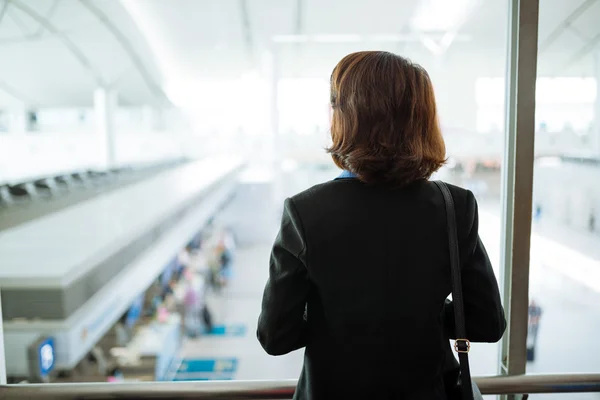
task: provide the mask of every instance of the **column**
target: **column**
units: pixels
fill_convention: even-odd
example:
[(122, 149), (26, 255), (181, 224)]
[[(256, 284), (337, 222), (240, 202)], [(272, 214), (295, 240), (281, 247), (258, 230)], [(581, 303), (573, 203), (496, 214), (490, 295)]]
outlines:
[[(477, 129), (477, 106), (475, 88), (476, 80), (479, 75), (476, 66), (467, 66), (463, 69), (459, 71), (455, 69), (449, 70), (446, 65), (437, 65), (433, 68), (429, 70), (434, 86), (441, 126), (446, 129), (466, 131), (468, 133), (474, 133)], [(461, 101), (456, 101), (457, 97), (457, 93), (461, 94)]]
[(164, 117), (164, 113), (162, 109), (157, 107), (153, 107), (147, 105), (142, 107), (142, 120), (143, 127), (145, 132), (164, 131), (165, 129)]
[(118, 105), (118, 100), (116, 91), (106, 88), (97, 88), (94, 93), (94, 106), (96, 121), (96, 131), (101, 140), (104, 145), (104, 157), (106, 168), (113, 168), (116, 164), (116, 145), (115, 122), (115, 115)]
[(26, 106), (23, 102), (10, 107), (6, 109), (7, 115), (7, 122), (8, 124), (7, 129), (8, 133), (23, 134), (27, 132), (28, 119), (28, 115)]
[(594, 156), (600, 157), (600, 50), (596, 50), (594, 57), (594, 73), (596, 80), (596, 97), (594, 107), (594, 118), (593, 123), (591, 129), (590, 144), (590, 148), (592, 151)]
[(0, 302), (0, 385), (7, 385), (6, 364), (4, 346), (4, 340), (2, 312), (1, 299)]
[(155, 130), (158, 131), (165, 131), (167, 127), (166, 126), (166, 118), (164, 109), (157, 107), (152, 110), (154, 110), (154, 114), (153, 125)]
[(281, 136), (279, 130), (278, 86), (279, 80), (279, 74), (276, 48), (274, 47), (264, 53), (262, 57), (262, 71), (266, 85), (268, 102), (267, 115), (268, 119), (267, 130), (267, 139), (264, 143), (267, 151), (266, 158), (270, 161), (273, 180), (273, 195), (276, 204), (283, 202), (283, 178), (281, 172), (281, 165), (282, 161), (281, 152)]
[[(535, 128), (535, 99), (539, 10), (539, 0), (510, 0), (509, 16), (508, 57), (506, 96), (506, 128), (505, 149), (502, 174), (502, 211), (501, 286), (508, 325), (502, 341), (500, 353), (500, 374), (513, 375), (523, 375), (526, 371), (526, 363), (528, 324), (530, 244), (531, 234), (533, 177)], [(508, 395), (501, 399), (521, 399), (520, 395)]]

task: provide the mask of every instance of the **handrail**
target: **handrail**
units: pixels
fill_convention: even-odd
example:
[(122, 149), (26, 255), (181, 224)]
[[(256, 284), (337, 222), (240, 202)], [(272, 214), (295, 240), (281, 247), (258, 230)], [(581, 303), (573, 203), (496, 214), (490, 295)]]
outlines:
[[(0, 399), (6, 400), (31, 398), (40, 399), (84, 399), (88, 398), (99, 399), (107, 398), (132, 399), (144, 399), (189, 398), (209, 400), (220, 399), (236, 400), (247, 399), (291, 399), (298, 380), (281, 380), (277, 381), (221, 381), (199, 382), (157, 382), (112, 384), (100, 383), (44, 384), (0, 385)], [(581, 392), (600, 392), (600, 374), (558, 374), (556, 375), (535, 375), (480, 377), (474, 378), (483, 394), (568, 393)]]

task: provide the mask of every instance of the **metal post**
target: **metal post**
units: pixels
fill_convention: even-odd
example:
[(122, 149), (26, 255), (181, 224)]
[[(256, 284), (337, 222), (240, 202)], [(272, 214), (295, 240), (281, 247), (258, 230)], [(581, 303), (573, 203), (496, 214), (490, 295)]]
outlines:
[(7, 383), (6, 364), (4, 346), (3, 320), (2, 314), (1, 295), (0, 296), (0, 385), (4, 385)]
[(503, 207), (502, 254), (503, 275), (501, 280), (508, 323), (508, 328), (502, 343), (500, 373), (510, 375), (524, 374), (526, 370), (526, 345), (528, 320), (530, 240), (531, 230), (535, 118), (535, 92), (537, 72), (537, 51), (539, 0), (509, 0), (508, 76), (506, 90), (506, 141), (503, 165), (502, 200)]
[(281, 153), (281, 136), (279, 130), (279, 98), (278, 94), (279, 74), (279, 69), (278, 50), (277, 46), (272, 44), (269, 50), (266, 51), (263, 56), (264, 70), (268, 93), (268, 122), (271, 145), (271, 150), (270, 159), (272, 163), (273, 181), (273, 192), (275, 204), (279, 204), (283, 202), (281, 164), (282, 160)]
[(28, 118), (26, 105), (23, 102), (18, 104), (14, 105), (8, 109), (8, 124), (7, 128), (9, 133), (18, 134), (23, 134), (27, 132), (28, 124), (27, 118)]
[(593, 156), (600, 157), (600, 49), (597, 49), (594, 54), (594, 68), (596, 83), (596, 97), (594, 107), (594, 122), (592, 127), (592, 131), (590, 136), (591, 142), (591, 147), (593, 152)]
[(94, 104), (97, 132), (103, 139), (105, 146), (106, 157), (105, 158), (107, 168), (115, 167), (116, 159), (116, 143), (115, 120), (115, 114), (117, 106), (117, 95), (115, 91), (107, 88), (102, 87), (95, 90), (94, 95)]

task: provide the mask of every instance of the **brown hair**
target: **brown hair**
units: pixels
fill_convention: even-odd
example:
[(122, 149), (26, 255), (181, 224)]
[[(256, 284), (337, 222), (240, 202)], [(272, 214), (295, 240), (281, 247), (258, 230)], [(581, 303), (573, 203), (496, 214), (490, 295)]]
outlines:
[(331, 102), (333, 113), (331, 126), (332, 146), (327, 149), (337, 166), (356, 174), (359, 179), (367, 183), (380, 183), (404, 186), (419, 180), (426, 180), (445, 163), (445, 146), (439, 126), (432, 83), (425, 69), (398, 55), (381, 51), (364, 51), (347, 55), (337, 64), (331, 76)]

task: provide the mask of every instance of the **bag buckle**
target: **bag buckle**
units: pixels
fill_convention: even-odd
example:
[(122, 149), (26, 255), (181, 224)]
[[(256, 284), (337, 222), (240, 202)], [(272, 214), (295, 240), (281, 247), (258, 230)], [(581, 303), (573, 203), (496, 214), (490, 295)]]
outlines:
[(469, 353), (471, 345), (469, 340), (467, 339), (456, 339), (454, 343), (454, 350), (458, 353)]

